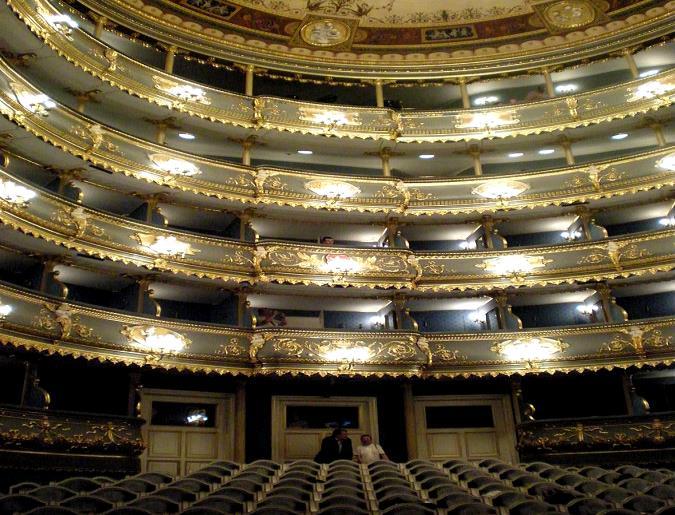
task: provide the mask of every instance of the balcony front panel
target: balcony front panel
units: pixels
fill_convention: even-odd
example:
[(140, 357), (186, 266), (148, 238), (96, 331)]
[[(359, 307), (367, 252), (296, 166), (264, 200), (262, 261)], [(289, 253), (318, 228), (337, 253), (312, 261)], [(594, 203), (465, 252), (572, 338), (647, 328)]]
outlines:
[[(675, 321), (672, 317), (614, 324), (511, 332), (490, 332), (426, 335), (415, 332), (359, 332), (275, 329), (271, 330), (237, 330), (214, 325), (170, 322), (61, 301), (0, 284), (0, 299), (13, 310), (0, 321), (0, 339), (5, 345), (96, 360), (196, 371), (239, 374), (274, 374), (460, 376), (534, 373), (559, 371), (563, 372), (670, 363), (674, 356), (671, 340), (675, 334)], [(535, 346), (539, 353), (526, 359), (509, 352), (520, 345)]]
[(16, 73), (7, 62), (0, 60), (0, 113), (42, 139), (63, 150), (107, 170), (178, 190), (238, 202), (330, 210), (420, 215), (492, 212), (507, 209), (523, 209), (610, 197), (673, 185), (673, 155), (670, 149), (661, 150), (589, 165), (532, 173), (514, 174), (504, 177), (417, 181), (404, 181), (396, 179), (371, 179), (315, 173), (297, 172), (265, 167), (252, 168), (227, 164), (168, 149), (111, 129), (64, 107), (50, 104), (48, 109), (38, 102), (49, 102), (48, 97)]
[(470, 290), (569, 283), (656, 273), (671, 270), (675, 264), (674, 253), (675, 229), (669, 229), (591, 242), (513, 250), (475, 252), (415, 253), (405, 249), (353, 248), (274, 242), (263, 242), (256, 245), (164, 229), (96, 211), (35, 188), (5, 172), (0, 172), (3, 188), (9, 192), (0, 203), (0, 220), (9, 227), (81, 253), (159, 271), (240, 282), (265, 284), (269, 282), (378, 288), (413, 288), (421, 291)]
[(444, 111), (398, 111), (380, 108), (364, 108), (303, 102), (273, 97), (249, 97), (207, 87), (144, 65), (120, 53), (79, 29), (62, 29), (47, 21), (61, 11), (45, 2), (40, 9), (30, 0), (26, 2), (9, 2), (13, 9), (50, 48), (84, 70), (112, 85), (155, 104), (205, 119), (255, 129), (268, 129), (323, 136), (419, 142), (465, 141), (543, 133), (598, 123), (645, 113), (671, 104), (675, 75), (671, 70), (658, 75), (582, 94), (527, 104), (483, 109)]
[[(264, 13), (259, 12), (262, 3), (250, 3), (246, 8), (228, 3), (226, 15), (217, 11), (224, 6), (182, 6), (158, 1), (84, 0), (79, 3), (116, 23), (169, 45), (173, 44), (183, 49), (240, 63), (252, 63), (265, 68), (335, 77), (394, 77), (402, 70), (409, 79), (444, 76), (452, 73), (464, 75), (486, 74), (548, 66), (595, 57), (652, 40), (670, 32), (672, 2), (656, 5), (634, 5), (630, 2), (609, 6), (583, 2), (571, 15), (547, 15), (547, 11), (556, 12), (562, 4), (552, 2), (533, 7), (523, 2), (514, 16), (511, 5), (497, 17), (491, 6), (472, 6), (469, 14), (438, 3), (435, 14), (428, 13), (426, 5), (397, 17), (402, 6), (381, 5), (397, 20), (392, 23), (379, 21), (369, 28), (369, 3), (356, 8), (338, 5), (321, 9), (298, 2), (294, 9), (283, 3), (263, 7)], [(456, 23), (468, 17), (474, 20), (472, 24)], [(451, 25), (438, 27), (438, 21)]]

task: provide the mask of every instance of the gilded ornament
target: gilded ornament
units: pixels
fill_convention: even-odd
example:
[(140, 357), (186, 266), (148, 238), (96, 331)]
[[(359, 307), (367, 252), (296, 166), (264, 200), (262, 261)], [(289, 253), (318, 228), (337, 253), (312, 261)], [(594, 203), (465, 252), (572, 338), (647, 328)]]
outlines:
[(37, 328), (51, 332), (56, 331), (59, 339), (68, 339), (72, 336), (82, 339), (92, 339), (96, 340), (100, 338), (94, 335), (94, 330), (81, 323), (79, 315), (75, 313), (71, 307), (64, 303), (57, 305), (44, 302), (43, 307), (33, 321), (33, 325)]
[(617, 271), (624, 270), (621, 261), (626, 260), (635, 260), (651, 256), (651, 252), (645, 249), (641, 249), (637, 244), (625, 241), (609, 241), (604, 246), (604, 250), (594, 248), (591, 253), (579, 259), (578, 264), (597, 264), (609, 260)]
[(300, 36), (304, 42), (312, 46), (325, 47), (329, 47), (341, 44), (349, 40), (351, 35), (351, 31), (350, 26), (338, 19), (320, 19), (310, 21), (301, 27), (300, 32)]
[(550, 25), (559, 29), (568, 30), (584, 26), (593, 22), (596, 17), (596, 8), (587, 0), (562, 0), (549, 4), (544, 8), (543, 13), (546, 22)]
[(216, 355), (222, 356), (233, 357), (240, 357), (248, 355), (248, 350), (240, 344), (238, 338), (231, 338), (225, 343), (220, 344), (216, 351)]
[(609, 342), (602, 344), (599, 350), (601, 352), (623, 352), (632, 351), (638, 354), (643, 354), (649, 349), (660, 349), (670, 346), (672, 337), (663, 335), (662, 331), (648, 326), (641, 327), (637, 326), (634, 326), (620, 330), (621, 334), (616, 336)]

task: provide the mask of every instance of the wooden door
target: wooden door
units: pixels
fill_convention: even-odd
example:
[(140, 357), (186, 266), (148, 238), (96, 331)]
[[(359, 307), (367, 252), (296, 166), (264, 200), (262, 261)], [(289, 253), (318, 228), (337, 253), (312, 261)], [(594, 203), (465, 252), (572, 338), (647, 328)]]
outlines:
[(417, 430), (417, 444), (418, 458), (440, 461), (451, 459), (462, 459), (477, 461), (488, 458), (496, 458), (510, 462), (517, 460), (515, 430), (512, 414), (510, 397), (503, 395), (464, 396), (414, 397), (415, 426)]
[(146, 422), (141, 431), (147, 448), (141, 457), (142, 470), (161, 472), (177, 476), (181, 476), (192, 472), (217, 459), (232, 459), (234, 444), (234, 396), (230, 394), (147, 389), (142, 391), (142, 402), (141, 413)]
[(290, 461), (300, 459), (313, 459), (320, 448), (321, 440), (332, 433), (335, 424), (346, 427), (354, 449), (359, 445), (360, 434), (369, 433), (377, 441), (378, 435), (376, 397), (341, 397), (275, 396), (272, 399), (272, 459), (276, 461)]

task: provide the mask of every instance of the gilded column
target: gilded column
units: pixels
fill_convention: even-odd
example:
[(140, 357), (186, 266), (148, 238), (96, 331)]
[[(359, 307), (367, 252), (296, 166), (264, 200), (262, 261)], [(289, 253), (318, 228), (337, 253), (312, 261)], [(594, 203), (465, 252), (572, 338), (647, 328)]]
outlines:
[(470, 103), (470, 99), (468, 91), (468, 85), (467, 87), (466, 77), (460, 77), (458, 80), (462, 100), (462, 104), (463, 108), (467, 109), (471, 107)]
[(149, 123), (155, 126), (156, 130), (155, 133), (155, 137), (156, 143), (160, 145), (164, 145), (166, 141), (167, 129), (177, 129), (179, 128), (174, 117), (168, 117), (164, 119), (151, 119), (145, 118), (144, 120)]
[(98, 39), (100, 39), (107, 24), (108, 23), (108, 19), (104, 16), (96, 16), (96, 23), (94, 31), (94, 37)]
[(650, 122), (648, 126), (653, 130), (658, 146), (666, 146), (666, 141), (665, 136), (663, 130), (663, 125), (655, 120)]
[(251, 150), (256, 142), (256, 137), (252, 135), (242, 140), (242, 164), (245, 166), (251, 166)]
[(591, 241), (592, 239), (590, 224), (592, 220), (592, 214), (586, 206), (580, 206), (576, 208), (576, 213), (581, 223), (581, 227), (583, 236), (586, 241)]
[(471, 155), (473, 163), (474, 173), (475, 176), (483, 176), (482, 165), (480, 158), (481, 152), (478, 146), (471, 146), (468, 150), (469, 155)]
[(632, 54), (632, 49), (625, 48), (622, 53), (628, 65), (632, 78), (635, 79), (639, 77), (639, 71), (636, 64)]
[(374, 80), (375, 91), (376, 103), (376, 107), (381, 108), (385, 107), (384, 106), (383, 80), (379, 79)]
[(417, 430), (415, 416), (413, 391), (412, 390), (412, 386), (409, 382), (405, 382), (402, 386), (404, 413), (407, 452), (409, 461), (418, 457), (417, 440)]
[(175, 58), (178, 48), (176, 45), (170, 45), (166, 47), (165, 63), (164, 66), (164, 71), (170, 74), (173, 73), (174, 66), (175, 62)]
[(254, 76), (254, 72), (255, 68), (253, 64), (248, 64), (245, 68), (245, 95), (249, 96), (253, 96)]
[(563, 149), (567, 165), (575, 165), (575, 159), (572, 150), (572, 141), (565, 136), (560, 138), (560, 144)]
[(546, 91), (549, 98), (554, 98), (555, 94), (554, 85), (548, 68), (542, 68), (542, 74), (544, 78), (545, 82)]
[(382, 172), (383, 176), (387, 177), (391, 177), (391, 169), (390, 165), (391, 149), (385, 146), (379, 153), (381, 159), (382, 167)]

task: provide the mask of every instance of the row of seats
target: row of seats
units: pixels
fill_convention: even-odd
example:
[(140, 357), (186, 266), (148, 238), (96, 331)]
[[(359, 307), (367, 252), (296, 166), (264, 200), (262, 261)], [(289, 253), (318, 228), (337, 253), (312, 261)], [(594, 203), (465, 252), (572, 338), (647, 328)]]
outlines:
[(288, 515), (303, 514), (340, 515), (422, 515), (441, 514), (464, 515), (502, 514), (507, 515), (535, 515), (560, 512), (575, 515), (633, 515), (645, 513), (664, 515), (675, 515), (675, 475), (668, 469), (651, 470), (629, 465), (610, 469), (594, 466), (565, 468), (541, 462), (514, 465), (490, 458), (477, 464), (459, 460), (449, 460), (442, 464), (423, 460), (414, 460), (404, 464), (382, 461), (365, 466), (342, 460), (324, 466), (306, 459), (284, 464), (263, 460), (244, 465), (226, 461), (216, 462), (178, 479), (162, 473), (150, 472), (119, 480), (102, 477), (74, 477), (52, 484), (21, 483), (12, 487), (7, 495), (0, 497), (0, 513), (70, 514), (107, 513), (119, 515), (139, 515), (177, 513), (213, 515), (222, 514)]

